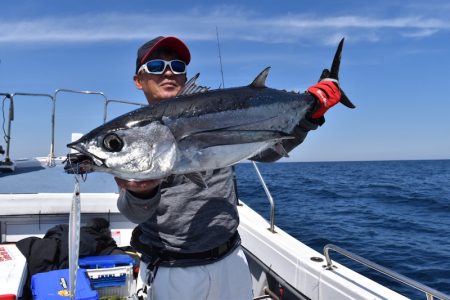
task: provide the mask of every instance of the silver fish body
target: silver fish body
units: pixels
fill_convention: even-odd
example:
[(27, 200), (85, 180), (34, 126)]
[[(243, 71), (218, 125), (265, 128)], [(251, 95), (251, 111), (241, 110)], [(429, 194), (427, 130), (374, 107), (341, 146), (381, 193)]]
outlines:
[[(315, 103), (313, 96), (277, 90), (265, 87), (250, 86), (246, 87), (216, 90), (190, 95), (177, 96), (154, 105), (141, 108), (121, 116), (95, 129), (68, 146), (92, 158), (93, 163), (90, 167), (96, 171), (109, 172), (121, 178), (138, 180), (162, 178), (172, 174), (188, 174), (228, 166), (253, 156), (289, 137), (290, 133)], [(259, 76), (266, 76), (265, 71)]]
[[(142, 180), (163, 178), (172, 174), (193, 174), (203, 171), (229, 166), (254, 156), (269, 148), (280, 149), (279, 145), (282, 140), (292, 138), (290, 134), (296, 126), (313, 108), (317, 101), (310, 93), (299, 94), (265, 87), (265, 82), (270, 68), (265, 68), (249, 86), (234, 88), (206, 91), (188, 83), (183, 91), (198, 91), (191, 94), (185, 93), (158, 103), (129, 112), (93, 130), (68, 146), (80, 152), (88, 158), (84, 160), (84, 169), (111, 173), (123, 179)], [(339, 45), (332, 64), (331, 71), (322, 74), (321, 79), (328, 77), (337, 82), (343, 39)], [(345, 95), (341, 101), (347, 107), (354, 107)]]

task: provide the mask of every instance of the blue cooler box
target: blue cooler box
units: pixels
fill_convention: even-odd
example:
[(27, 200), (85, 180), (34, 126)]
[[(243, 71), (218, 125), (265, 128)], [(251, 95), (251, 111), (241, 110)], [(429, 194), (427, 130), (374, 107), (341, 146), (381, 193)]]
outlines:
[[(69, 271), (68, 269), (62, 269), (33, 275), (31, 279), (31, 287), (34, 300), (55, 299), (69, 299), (70, 288)], [(75, 299), (78, 300), (95, 300), (99, 299), (98, 292), (92, 289), (88, 278), (84, 269), (78, 269), (77, 273)]]

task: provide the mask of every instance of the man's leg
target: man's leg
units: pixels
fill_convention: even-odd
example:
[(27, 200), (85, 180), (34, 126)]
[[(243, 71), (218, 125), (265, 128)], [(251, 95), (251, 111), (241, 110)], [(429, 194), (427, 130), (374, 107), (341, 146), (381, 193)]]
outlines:
[[(181, 267), (159, 267), (151, 288), (153, 298), (148, 297), (149, 300), (170, 300), (174, 299), (193, 300), (250, 300), (253, 298), (251, 277), (246, 259), (241, 247), (239, 247), (224, 258), (216, 262), (207, 265), (179, 268)], [(140, 280), (145, 280), (145, 276), (146, 264), (141, 264)]]
[(240, 246), (225, 258), (223, 263), (212, 264), (207, 266), (211, 275), (211, 288), (207, 299), (234, 300), (249, 300), (253, 299), (252, 283), (251, 276), (245, 255)]

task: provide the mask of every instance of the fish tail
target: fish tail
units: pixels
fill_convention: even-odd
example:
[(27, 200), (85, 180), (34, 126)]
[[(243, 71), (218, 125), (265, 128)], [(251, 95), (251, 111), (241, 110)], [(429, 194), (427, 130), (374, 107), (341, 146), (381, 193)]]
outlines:
[(341, 92), (341, 97), (340, 102), (347, 107), (352, 109), (356, 107), (350, 100), (342, 89), (339, 84), (339, 71), (343, 46), (344, 42), (344, 38), (342, 38), (338, 46), (335, 54), (333, 60), (330, 70), (326, 69), (323, 70), (321, 75), (319, 81), (330, 81), (334, 82), (338, 85)]

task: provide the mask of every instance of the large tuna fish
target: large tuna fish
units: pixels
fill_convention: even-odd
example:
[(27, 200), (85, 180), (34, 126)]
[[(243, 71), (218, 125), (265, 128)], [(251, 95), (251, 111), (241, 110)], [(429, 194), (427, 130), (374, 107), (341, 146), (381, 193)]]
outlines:
[[(135, 110), (116, 118), (93, 130), (67, 146), (82, 153), (83, 170), (107, 172), (124, 179), (141, 180), (163, 178), (171, 174), (197, 174), (202, 171), (226, 167), (253, 156), (268, 148), (273, 148), (282, 153), (281, 140), (291, 138), (290, 134), (295, 126), (300, 122), (316, 103), (315, 97), (307, 93), (302, 94), (273, 89), (265, 86), (265, 81), (270, 69), (266, 67), (249, 86), (205, 91), (195, 85), (195, 79), (190, 81), (179, 95), (159, 103)], [(322, 74), (321, 79), (326, 78), (337, 83), (341, 52), (343, 44), (342, 39), (337, 50), (330, 71)], [(341, 102), (347, 106), (354, 107), (344, 93)]]

